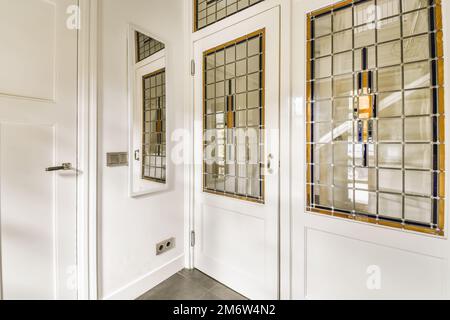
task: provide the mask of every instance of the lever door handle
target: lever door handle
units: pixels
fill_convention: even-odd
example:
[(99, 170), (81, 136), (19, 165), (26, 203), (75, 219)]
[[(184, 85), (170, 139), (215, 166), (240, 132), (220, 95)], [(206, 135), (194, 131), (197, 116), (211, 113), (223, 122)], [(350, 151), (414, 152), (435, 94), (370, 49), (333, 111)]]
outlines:
[(72, 164), (70, 163), (63, 163), (61, 166), (49, 167), (45, 169), (46, 172), (63, 171), (67, 171), (72, 169)]

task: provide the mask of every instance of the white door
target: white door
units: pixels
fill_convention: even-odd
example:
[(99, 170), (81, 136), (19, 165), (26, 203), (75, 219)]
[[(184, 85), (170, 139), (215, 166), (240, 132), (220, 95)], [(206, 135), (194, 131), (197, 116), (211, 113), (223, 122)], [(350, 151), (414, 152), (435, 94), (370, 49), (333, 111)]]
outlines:
[(77, 114), (77, 31), (73, 21), (77, 0), (0, 0), (0, 114), (0, 213), (2, 299), (76, 299), (76, 169), (46, 172), (46, 168), (69, 163), (76, 168)]
[[(292, 299), (448, 299), (450, 291), (450, 243), (448, 237), (448, 206), (442, 213), (445, 217), (445, 237), (437, 236), (435, 222), (424, 225), (431, 208), (417, 200), (417, 193), (427, 188), (427, 178), (411, 179), (411, 168), (428, 170), (432, 164), (430, 151), (419, 151), (413, 133), (430, 137), (431, 125), (408, 125), (403, 127), (402, 117), (408, 122), (419, 113), (414, 107), (418, 100), (411, 99), (417, 86), (427, 86), (429, 72), (423, 63), (421, 73), (407, 74), (411, 64), (406, 63), (399, 70), (399, 78), (404, 73), (404, 85), (414, 90), (404, 92), (403, 108), (396, 109), (403, 98), (391, 90), (395, 77), (384, 77), (386, 60), (395, 61), (395, 49), (386, 54), (382, 36), (394, 40), (390, 45), (403, 41), (404, 59), (414, 51), (414, 59), (421, 53), (428, 55), (428, 39), (426, 35), (413, 51), (409, 43), (417, 41), (417, 38), (402, 39), (400, 29), (404, 26), (403, 32), (419, 33), (418, 22), (429, 9), (424, 9), (430, 2), (406, 1), (379, 1), (374, 7), (374, 1), (342, 2), (327, 0), (308, 1), (294, 0), (292, 9), (293, 23), (292, 95), (297, 103), (292, 121), (292, 213)], [(378, 67), (377, 93), (378, 103), (378, 128), (371, 138), (376, 140), (376, 151), (364, 153), (360, 143), (363, 135), (357, 125), (360, 119), (355, 119), (355, 131), (343, 130), (345, 121), (353, 118), (353, 107), (346, 95), (352, 95), (352, 88), (346, 87), (354, 69), (355, 80), (362, 69), (362, 60), (367, 61), (372, 71), (375, 63)], [(315, 54), (315, 63), (326, 56), (313, 71), (321, 78), (313, 84), (315, 101), (311, 109), (306, 109), (311, 83), (307, 83), (307, 59)], [(346, 51), (346, 46), (352, 52), (352, 35), (370, 49), (367, 56), (357, 49), (353, 58)], [(328, 110), (327, 100), (328, 71), (335, 74), (330, 95), (338, 96)], [(320, 10), (313, 27), (305, 29), (307, 13)], [(445, 26), (449, 21), (450, 7), (447, 0), (442, 9)], [(307, 50), (307, 34), (314, 34), (314, 50)], [(384, 149), (393, 146), (387, 142), (399, 140), (400, 152)], [(313, 135), (315, 144), (307, 146), (313, 156), (307, 157), (305, 143)], [(330, 211), (331, 206), (334, 216), (309, 211), (315, 208)], [(354, 206), (355, 220), (345, 213), (345, 207)], [(403, 176), (385, 174), (404, 166)], [(421, 103), (424, 109), (430, 110), (431, 100), (424, 97)], [(404, 230), (394, 223), (399, 215), (404, 221)], [(337, 5), (331, 18), (330, 11), (323, 8), (334, 3)], [(450, 40), (448, 27), (444, 27), (444, 42)], [(314, 121), (314, 131), (307, 136), (307, 126)], [(334, 123), (327, 129), (327, 110)], [(308, 176), (307, 168), (312, 161), (315, 165)], [(422, 228), (415, 228), (414, 222), (422, 221)], [(375, 212), (378, 216), (376, 221), (370, 219)], [(371, 39), (372, 32), (379, 34), (377, 38)], [(429, 200), (425, 190), (423, 203)], [(329, 67), (333, 59), (340, 62)], [(365, 107), (363, 103), (358, 105), (358, 111)], [(306, 197), (307, 189), (314, 197)], [(446, 46), (444, 57), (450, 55)], [(429, 143), (426, 138), (418, 143)], [(426, 23), (421, 27), (426, 29), (430, 26)], [(361, 93), (355, 90), (355, 94), (361, 98)], [(367, 191), (376, 191), (376, 197)], [(312, 194), (310, 186), (315, 186)], [(308, 206), (315, 207), (305, 211)], [(390, 138), (397, 134), (399, 138)], [(392, 70), (393, 62), (388, 69)]]
[(195, 221), (196, 243), (194, 252), (195, 267), (250, 299), (278, 299), (278, 245), (279, 185), (278, 164), (279, 146), (278, 134), (279, 118), (279, 9), (275, 8), (194, 42), (194, 52), (197, 71), (195, 77), (195, 136), (194, 140), (195, 156)]

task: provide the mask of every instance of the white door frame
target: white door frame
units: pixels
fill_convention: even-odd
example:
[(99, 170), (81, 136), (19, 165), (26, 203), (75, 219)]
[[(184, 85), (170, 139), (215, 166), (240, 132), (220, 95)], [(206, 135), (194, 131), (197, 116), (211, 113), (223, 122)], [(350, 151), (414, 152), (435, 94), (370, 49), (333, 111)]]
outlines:
[(78, 160), (77, 166), (79, 171), (77, 183), (77, 264), (78, 300), (98, 300), (98, 295), (97, 242), (97, 165), (97, 97), (98, 23), (98, 0), (79, 0), (80, 24), (78, 48)]
[[(194, 46), (195, 42), (217, 32), (275, 7), (279, 6), (281, 14), (280, 19), (280, 104), (280, 182), (279, 235), (279, 297), (284, 300), (291, 298), (291, 194), (290, 181), (291, 161), (290, 157), (291, 139), (291, 73), (290, 69), (291, 57), (291, 12), (292, 0), (266, 0), (198, 31), (193, 34), (193, 0), (188, 0), (184, 8), (187, 19), (185, 27), (186, 49), (189, 54), (185, 64), (189, 66), (194, 58)], [(185, 106), (185, 131), (191, 133), (191, 138), (184, 140), (185, 159), (186, 163), (185, 168), (185, 249), (186, 255), (185, 264), (186, 268), (194, 268), (194, 251), (191, 245), (191, 233), (194, 229), (194, 143), (193, 139), (194, 117), (194, 77), (187, 76), (185, 82), (186, 93), (185, 100), (191, 102)], [(201, 66), (196, 66), (196, 72), (200, 72)]]

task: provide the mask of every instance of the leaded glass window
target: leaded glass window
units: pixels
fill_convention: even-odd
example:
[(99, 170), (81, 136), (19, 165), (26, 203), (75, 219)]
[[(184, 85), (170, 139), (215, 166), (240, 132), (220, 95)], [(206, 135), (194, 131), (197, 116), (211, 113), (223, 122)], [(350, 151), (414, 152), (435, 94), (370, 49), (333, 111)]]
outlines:
[(143, 128), (143, 140), (142, 178), (148, 180), (165, 183), (166, 179), (166, 108), (165, 69), (163, 69), (143, 77), (143, 95), (144, 112), (143, 117), (144, 121)]
[(236, 13), (264, 0), (194, 0), (195, 22), (195, 31), (203, 28)]
[(264, 188), (263, 161), (264, 143), (263, 139), (264, 115), (264, 30), (262, 30), (205, 52), (203, 56), (204, 72), (204, 162), (203, 170), (204, 176), (203, 186), (205, 192), (219, 194), (256, 202), (264, 202)]
[(307, 206), (310, 211), (370, 222), (388, 226), (440, 235), (444, 233), (445, 165), (445, 145), (442, 30), (441, 1), (437, 0), (364, 0), (360, 1), (345, 1), (309, 14), (307, 20), (307, 52), (308, 58), (307, 81)]
[(146, 35), (139, 32), (136, 32), (136, 44), (137, 62), (139, 62), (143, 60), (164, 49), (165, 45), (162, 43)]

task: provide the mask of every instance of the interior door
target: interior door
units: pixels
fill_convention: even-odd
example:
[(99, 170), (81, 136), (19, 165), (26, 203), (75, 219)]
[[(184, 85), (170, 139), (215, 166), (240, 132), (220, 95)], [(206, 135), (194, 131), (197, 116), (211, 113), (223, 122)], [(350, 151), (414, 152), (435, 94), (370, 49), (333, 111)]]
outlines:
[(0, 0), (0, 76), (0, 202), (2, 299), (76, 299), (76, 204), (77, 120), (77, 33), (76, 18), (78, 0), (45, 1), (41, 0)]
[(278, 299), (278, 233), (279, 199), (278, 150), (279, 108), (279, 9), (275, 8), (194, 42), (194, 55), (198, 71), (195, 76), (195, 164), (195, 221), (196, 243), (194, 253), (195, 267), (250, 299)]

